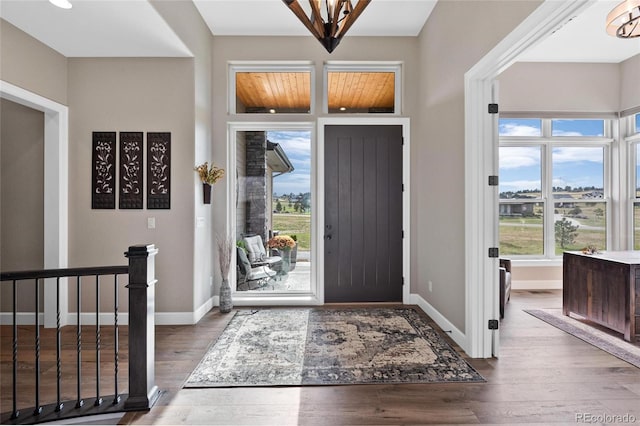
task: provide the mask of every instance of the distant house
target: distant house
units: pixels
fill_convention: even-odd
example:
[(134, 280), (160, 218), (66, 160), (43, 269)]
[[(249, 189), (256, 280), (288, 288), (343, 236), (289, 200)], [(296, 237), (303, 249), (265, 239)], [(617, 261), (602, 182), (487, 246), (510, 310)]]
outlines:
[(589, 192), (582, 195), (582, 199), (602, 199), (604, 198), (604, 194), (602, 190), (596, 190)]
[(499, 216), (529, 216), (533, 215), (534, 203), (501, 203), (499, 207)]

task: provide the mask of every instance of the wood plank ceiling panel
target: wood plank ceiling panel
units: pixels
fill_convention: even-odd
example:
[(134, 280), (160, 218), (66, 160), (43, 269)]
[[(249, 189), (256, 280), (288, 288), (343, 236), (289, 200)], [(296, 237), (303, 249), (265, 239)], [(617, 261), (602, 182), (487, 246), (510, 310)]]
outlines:
[[(277, 112), (306, 111), (310, 110), (311, 92), (310, 72), (242, 72), (236, 74), (236, 96), (245, 108), (263, 109), (267, 111), (274, 108)], [(393, 109), (395, 98), (395, 76), (393, 72), (330, 72), (328, 82), (328, 102), (330, 110), (336, 110), (343, 107), (349, 110), (366, 111), (370, 109)]]
[(310, 110), (310, 73), (306, 72), (243, 72), (236, 74), (236, 96), (246, 108), (260, 108), (282, 110)]
[(329, 75), (329, 110), (342, 108), (350, 109), (365, 110), (371, 108), (393, 108), (395, 96), (394, 77), (394, 73), (390, 72), (331, 72)]

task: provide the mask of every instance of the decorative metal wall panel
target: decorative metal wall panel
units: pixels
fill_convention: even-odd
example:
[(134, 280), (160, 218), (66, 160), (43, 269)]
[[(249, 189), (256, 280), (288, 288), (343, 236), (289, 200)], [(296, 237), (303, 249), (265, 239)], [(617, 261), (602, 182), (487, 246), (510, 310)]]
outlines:
[(119, 157), (120, 161), (119, 174), (119, 209), (143, 209), (143, 132), (120, 132), (120, 146)]
[(115, 209), (116, 176), (116, 132), (93, 132), (92, 143), (92, 209)]
[(171, 152), (170, 148), (171, 142), (171, 133), (167, 132), (149, 132), (147, 135), (147, 209), (170, 209), (170, 192), (171, 176), (170, 171), (171, 167)]

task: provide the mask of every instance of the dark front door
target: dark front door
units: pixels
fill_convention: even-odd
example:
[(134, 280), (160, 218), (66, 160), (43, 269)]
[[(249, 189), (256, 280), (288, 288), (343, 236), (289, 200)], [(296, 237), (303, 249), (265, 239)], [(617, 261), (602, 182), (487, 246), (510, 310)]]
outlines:
[(402, 302), (402, 126), (354, 126), (325, 126), (325, 219), (324, 240), (325, 302)]

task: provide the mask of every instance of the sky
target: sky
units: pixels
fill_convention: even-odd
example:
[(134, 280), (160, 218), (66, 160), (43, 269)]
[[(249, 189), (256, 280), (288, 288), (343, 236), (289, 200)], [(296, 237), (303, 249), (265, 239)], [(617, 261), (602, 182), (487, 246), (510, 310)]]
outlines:
[(268, 131), (267, 136), (268, 140), (274, 143), (280, 144), (289, 159), (295, 168), (293, 172), (277, 176), (274, 180), (274, 186), (273, 191), (278, 194), (288, 194), (292, 192), (295, 194), (311, 192), (311, 133), (308, 131)]
[[(602, 188), (604, 171), (604, 149), (600, 147), (553, 147), (552, 152), (552, 172), (553, 186), (590, 187)], [(499, 191), (539, 190), (541, 186), (542, 162), (542, 149), (538, 146), (519, 146), (515, 147), (500, 147)], [(603, 120), (552, 120), (552, 136), (558, 137), (577, 136), (603, 136)], [(500, 136), (541, 136), (541, 121), (537, 119), (500, 119)]]

